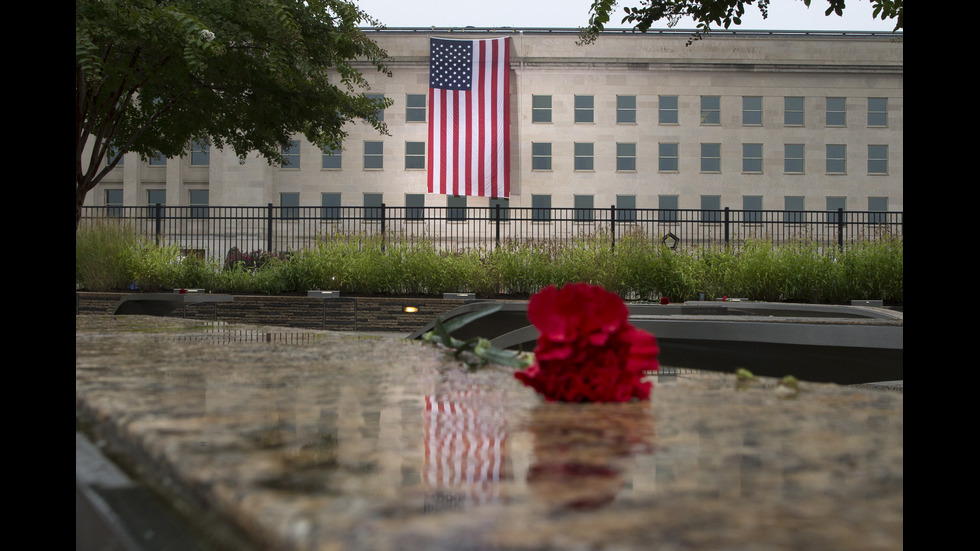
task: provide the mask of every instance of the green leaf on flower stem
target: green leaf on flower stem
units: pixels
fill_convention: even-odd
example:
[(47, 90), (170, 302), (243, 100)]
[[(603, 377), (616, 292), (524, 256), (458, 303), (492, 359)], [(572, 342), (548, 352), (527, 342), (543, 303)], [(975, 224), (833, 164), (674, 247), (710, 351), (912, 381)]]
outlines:
[(493, 346), (488, 339), (480, 337), (474, 337), (465, 341), (452, 337), (451, 332), (456, 330), (475, 320), (486, 316), (500, 310), (501, 305), (497, 305), (470, 313), (446, 321), (440, 317), (436, 321), (434, 329), (422, 336), (423, 341), (442, 345), (455, 350), (454, 355), (457, 359), (462, 359), (473, 368), (492, 363), (518, 368), (525, 368), (533, 363), (533, 356), (519, 352), (501, 349)]
[(475, 320), (496, 312), (500, 310), (503, 306), (498, 304), (485, 309), (472, 312), (459, 316), (447, 321), (443, 321), (441, 317), (437, 319), (436, 328), (441, 324), (447, 332), (451, 333), (468, 324)]

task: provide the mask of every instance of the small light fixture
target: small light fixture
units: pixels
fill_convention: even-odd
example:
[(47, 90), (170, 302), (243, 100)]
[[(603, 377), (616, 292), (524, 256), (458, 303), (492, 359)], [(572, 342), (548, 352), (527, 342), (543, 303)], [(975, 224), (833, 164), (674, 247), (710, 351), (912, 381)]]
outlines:
[(416, 313), (419, 311), (418, 307), (412, 306), (404, 306), (403, 308), (403, 312), (406, 313)]

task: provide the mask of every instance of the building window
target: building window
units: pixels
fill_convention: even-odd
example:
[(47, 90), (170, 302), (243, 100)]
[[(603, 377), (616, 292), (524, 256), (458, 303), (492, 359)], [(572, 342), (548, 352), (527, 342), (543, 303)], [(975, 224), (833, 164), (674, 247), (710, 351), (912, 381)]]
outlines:
[(846, 145), (842, 144), (828, 144), (826, 147), (826, 174), (846, 174)]
[(332, 192), (330, 193), (321, 193), (321, 217), (324, 219), (341, 219), (341, 193)]
[(826, 125), (830, 127), (842, 127), (846, 126), (846, 98), (842, 97), (828, 97), (826, 100)]
[(703, 143), (701, 146), (701, 173), (716, 173), (721, 172), (721, 153), (720, 148), (721, 144), (717, 143)]
[(617, 123), (622, 124), (631, 124), (636, 123), (636, 96), (631, 95), (629, 96), (617, 96)]
[(805, 171), (805, 148), (804, 144), (784, 144), (784, 173), (791, 174), (803, 174)]
[(384, 216), (383, 194), (379, 193), (363, 193), (364, 209), (364, 218), (370, 220), (381, 220)]
[(293, 192), (284, 193), (280, 193), (280, 217), (283, 219), (299, 219), (299, 206), (300, 202), (299, 193)]
[(594, 143), (574, 143), (574, 170), (579, 171), (589, 171), (594, 170)]
[(532, 221), (551, 221), (551, 195), (532, 195)]
[(678, 105), (678, 96), (659, 96), (658, 100), (659, 106), (659, 124), (666, 125), (677, 125), (679, 120), (678, 115), (679, 110)]
[(552, 97), (549, 95), (532, 95), (532, 123), (552, 123)]
[(532, 170), (551, 170), (551, 143), (532, 143)]
[(678, 218), (678, 196), (674, 195), (660, 195), (658, 199), (658, 220), (662, 222), (676, 222)]
[(333, 170), (340, 170), (342, 167), (342, 149), (338, 147), (337, 149), (322, 150), (322, 169)]
[(201, 141), (193, 141), (191, 145), (190, 158), (190, 162), (191, 166), (208, 166), (210, 161), (210, 143), (206, 139)]
[(747, 223), (760, 223), (762, 220), (762, 214), (763, 196), (743, 196), (742, 208), (743, 210), (743, 221)]
[(743, 119), (742, 124), (745, 126), (762, 126), (762, 96), (743, 96), (742, 101), (742, 117)]
[(283, 160), (281, 166), (282, 168), (295, 169), (300, 169), (300, 142), (297, 140), (291, 140), (288, 145), (282, 148), (282, 152)]
[(743, 151), (742, 160), (742, 173), (762, 173), (763, 169), (763, 144), (742, 144)]
[(828, 217), (828, 222), (834, 224), (839, 223), (838, 213), (838, 209), (842, 210), (846, 209), (846, 197), (826, 197), (826, 210), (829, 212)]
[(162, 205), (166, 205), (166, 189), (148, 189), (147, 192), (147, 204), (152, 206), (158, 204)]
[(804, 97), (784, 97), (784, 126), (804, 126)]
[(701, 210), (700, 214), (701, 218), (701, 222), (708, 223), (717, 223), (721, 221), (721, 197), (716, 195), (702, 195), (700, 199)]
[(451, 221), (465, 221), (467, 218), (467, 196), (447, 196), (447, 218)]
[(580, 96), (576, 95), (574, 98), (574, 122), (579, 123), (594, 123), (594, 96)]
[(106, 211), (107, 216), (114, 217), (122, 216), (123, 198), (123, 189), (105, 189), (105, 203), (107, 207)]
[(489, 212), (489, 220), (497, 220), (497, 208), (499, 205), (500, 220), (510, 220), (509, 205), (509, 200), (504, 198), (491, 198), (489, 202), (490, 211)]
[[(365, 97), (372, 100), (379, 100), (384, 101), (386, 97), (382, 94), (365, 94)], [(376, 110), (377, 116), (377, 121), (384, 121), (384, 113), (385, 109), (383, 107)]]
[(635, 221), (637, 216), (636, 209), (636, 197), (633, 195), (618, 195), (616, 199), (616, 221)]
[(426, 95), (422, 94), (408, 94), (406, 97), (406, 122), (426, 122)]
[(701, 96), (701, 125), (720, 125), (720, 96)]
[(629, 172), (636, 171), (636, 143), (617, 143), (616, 171)]
[(165, 166), (167, 163), (167, 157), (161, 153), (158, 152), (150, 157), (148, 163), (151, 166)]
[(888, 197), (868, 197), (869, 222), (875, 224), (883, 224), (887, 222), (888, 201)]
[(805, 202), (803, 196), (786, 196), (784, 199), (784, 220), (788, 223), (802, 223), (804, 214)]
[(425, 142), (406, 142), (405, 163), (405, 169), (425, 169)]
[[(158, 214), (157, 209), (157, 205), (160, 205), (161, 209), (166, 203), (166, 189), (147, 189), (147, 203), (149, 206), (147, 213), (149, 217), (154, 218)], [(160, 213), (161, 216), (163, 214), (162, 209)]]
[(119, 158), (115, 166), (116, 168), (124, 166), (124, 154), (120, 154), (118, 147), (110, 146), (106, 154), (105, 161), (107, 165), (111, 164), (118, 154)]
[(405, 218), (408, 220), (420, 220), (424, 219), (424, 204), (425, 194), (406, 194), (405, 199)]
[(209, 190), (189, 190), (189, 203), (191, 206), (190, 212), (192, 218), (205, 218), (209, 217)]
[(364, 146), (363, 169), (378, 170), (383, 169), (383, 142), (373, 141), (365, 141)]
[(875, 174), (884, 175), (888, 173), (888, 145), (868, 145), (868, 174)]
[(868, 126), (873, 127), (886, 127), (888, 120), (888, 111), (887, 98), (875, 97), (871, 98), (868, 98)]
[(574, 195), (574, 204), (575, 208), (574, 217), (575, 221), (580, 222), (589, 222), (593, 220), (594, 204), (594, 196), (590, 195)]
[(678, 143), (659, 143), (659, 161), (658, 170), (661, 172), (678, 172)]

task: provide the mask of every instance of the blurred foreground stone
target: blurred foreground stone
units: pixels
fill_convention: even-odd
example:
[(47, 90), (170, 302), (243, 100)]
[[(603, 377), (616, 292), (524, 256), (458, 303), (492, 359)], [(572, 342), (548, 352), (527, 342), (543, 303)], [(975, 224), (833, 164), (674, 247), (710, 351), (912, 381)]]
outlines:
[[(204, 548), (406, 550), (697, 549), (726, 550), (893, 550), (903, 546), (903, 393), (898, 391), (802, 382), (795, 397), (779, 390), (776, 379), (760, 378), (742, 385), (730, 374), (691, 371), (657, 379), (650, 403), (574, 405), (546, 403), (501, 367), (469, 372), (442, 350), (413, 341), (287, 328), (224, 325), (172, 318), (76, 315), (76, 427), (126, 471), (136, 486), (157, 491)], [(81, 464), (76, 446), (76, 483), (99, 503), (111, 503), (104, 483)], [(154, 549), (152, 539), (143, 537), (136, 548)], [(76, 543), (78, 548), (80, 515), (76, 504)]]

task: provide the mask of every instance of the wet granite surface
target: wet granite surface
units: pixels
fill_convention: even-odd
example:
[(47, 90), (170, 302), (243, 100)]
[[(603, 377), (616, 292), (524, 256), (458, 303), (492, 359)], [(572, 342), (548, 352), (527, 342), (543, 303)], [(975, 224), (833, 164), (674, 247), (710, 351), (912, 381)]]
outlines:
[(208, 324), (171, 318), (76, 316), (76, 425), (205, 523), (205, 531), (234, 534), (258, 549), (315, 550), (687, 550), (895, 550), (903, 547), (903, 393), (895, 391), (802, 382), (797, 396), (787, 398), (770, 378), (739, 388), (733, 375), (698, 371), (657, 378), (650, 403), (583, 405), (546, 403), (501, 367), (468, 372), (443, 351), (417, 342), (316, 331)]

